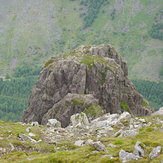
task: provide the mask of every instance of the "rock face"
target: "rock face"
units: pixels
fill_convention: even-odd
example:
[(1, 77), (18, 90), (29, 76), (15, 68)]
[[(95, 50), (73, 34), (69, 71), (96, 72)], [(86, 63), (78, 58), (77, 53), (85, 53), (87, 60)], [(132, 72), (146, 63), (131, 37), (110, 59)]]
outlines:
[[(74, 100), (71, 97), (71, 103), (69, 99), (69, 95), (78, 97), (79, 95), (92, 96), (91, 98), (95, 105), (99, 105), (102, 109), (104, 113), (121, 113), (125, 111), (125, 110), (130, 111), (131, 115), (140, 116), (149, 115), (153, 112), (153, 108), (150, 107), (147, 102), (144, 101), (142, 95), (138, 94), (134, 86), (127, 77), (128, 73), (128, 69), (127, 64), (121, 57), (114, 47), (110, 45), (103, 45), (99, 46), (93, 46), (89, 47), (85, 46), (81, 46), (69, 53), (62, 54), (58, 57), (53, 57), (48, 61), (46, 62), (44, 67), (43, 67), (37, 82), (31, 92), (29, 100), (29, 107), (23, 114), (21, 118), (21, 122), (29, 122), (36, 121), (41, 124), (45, 124), (47, 120), (47, 116), (49, 119), (54, 118), (60, 121), (63, 126), (67, 126), (70, 121), (71, 115), (82, 112), (86, 108), (82, 107), (83, 103), (88, 107), (88, 102), (87, 98), (83, 98), (83, 102), (76, 105), (71, 106)], [(95, 119), (97, 116), (94, 116)], [(68, 100), (68, 104), (66, 103)]]

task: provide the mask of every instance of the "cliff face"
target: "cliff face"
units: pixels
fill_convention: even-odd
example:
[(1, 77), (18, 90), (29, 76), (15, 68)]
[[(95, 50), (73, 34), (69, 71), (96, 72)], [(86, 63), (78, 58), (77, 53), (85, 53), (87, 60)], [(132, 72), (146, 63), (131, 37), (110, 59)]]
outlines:
[[(26, 122), (37, 121), (43, 124), (46, 122), (46, 117), (51, 117), (55, 118), (61, 121), (64, 127), (69, 124), (64, 122), (71, 117), (72, 114), (83, 111), (83, 109), (87, 110), (89, 108), (84, 108), (81, 103), (77, 105), (75, 110), (73, 109), (74, 105), (71, 104), (69, 107), (69, 111), (65, 108), (63, 110), (63, 102), (65, 106), (66, 104), (67, 93), (84, 95), (85, 94), (91, 94), (97, 100), (99, 105), (102, 109), (104, 113), (121, 113), (125, 110), (129, 111), (132, 115), (139, 116), (150, 115), (153, 110), (144, 99), (142, 95), (138, 94), (134, 86), (127, 77), (128, 73), (128, 69), (127, 64), (121, 57), (114, 47), (110, 45), (102, 45), (97, 47), (95, 46), (87, 47), (89, 46), (81, 46), (69, 53), (62, 54), (58, 57), (53, 57), (48, 61), (45, 64), (41, 72), (37, 82), (31, 92), (29, 100), (29, 107), (23, 114), (21, 118), (21, 122)], [(64, 99), (61, 107), (55, 107), (56, 105), (59, 106), (59, 102)], [(58, 118), (62, 115), (64, 115), (68, 118)], [(85, 105), (85, 101), (83, 97), (83, 101)], [(53, 108), (53, 112), (49, 110)], [(47, 115), (49, 111), (50, 116)], [(44, 120), (42, 122), (43, 116), (44, 116)]]

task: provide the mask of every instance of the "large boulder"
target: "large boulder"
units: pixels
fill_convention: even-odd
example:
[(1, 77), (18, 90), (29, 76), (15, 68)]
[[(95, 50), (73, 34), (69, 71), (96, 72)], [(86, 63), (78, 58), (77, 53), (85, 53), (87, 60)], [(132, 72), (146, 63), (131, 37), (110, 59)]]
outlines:
[[(116, 113), (120, 114), (126, 110), (132, 115), (138, 116), (151, 115), (153, 110), (144, 99), (142, 95), (138, 94), (134, 86), (127, 77), (128, 71), (127, 63), (122, 59), (119, 53), (115, 50), (113, 46), (109, 45), (103, 45), (99, 46), (81, 46), (69, 53), (64, 53), (57, 57), (53, 57), (48, 61), (46, 62), (34, 87), (31, 92), (29, 100), (29, 108), (22, 114), (21, 121), (26, 123), (34, 121), (44, 124), (44, 120), (42, 120), (45, 114), (51, 109), (55, 110), (55, 114), (53, 114), (53, 118), (55, 118), (60, 121), (58, 118), (58, 114), (61, 115), (61, 109), (56, 108), (57, 103), (64, 99), (68, 93), (81, 95), (86, 94), (92, 94), (94, 98), (99, 100), (99, 104), (103, 110), (104, 114), (110, 112), (111, 114)], [(76, 109), (74, 107), (74, 113), (72, 109), (64, 110), (63, 113), (62, 119), (66, 117), (66, 121), (70, 118), (72, 114), (77, 113), (84, 110), (80, 109), (77, 111), (77, 106)], [(59, 110), (59, 114), (56, 110)], [(64, 124), (63, 126), (68, 125)]]
[[(55, 118), (59, 121), (61, 122), (62, 127), (65, 127), (69, 125), (71, 115), (78, 113), (84, 112), (88, 116), (89, 120), (94, 119), (102, 115), (103, 115), (102, 109), (98, 104), (98, 100), (94, 98), (94, 96), (90, 94), (85, 95), (75, 94), (68, 93), (62, 100), (57, 103), (43, 116), (41, 124), (42, 123), (44, 126), (48, 121), (48, 119)], [(83, 113), (83, 118), (85, 117)], [(85, 120), (87, 118), (86, 116)], [(81, 119), (80, 119), (78, 120), (83, 120)], [(82, 124), (80, 125), (85, 125), (83, 124)], [(73, 121), (73, 118), (72, 119)]]

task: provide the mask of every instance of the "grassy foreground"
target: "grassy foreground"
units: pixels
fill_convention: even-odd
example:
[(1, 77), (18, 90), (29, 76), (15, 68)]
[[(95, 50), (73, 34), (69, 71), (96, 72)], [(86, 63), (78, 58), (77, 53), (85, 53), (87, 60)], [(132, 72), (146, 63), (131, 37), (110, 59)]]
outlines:
[[(33, 126), (32, 128), (30, 124), (26, 125), (22, 125), (18, 123), (6, 123), (0, 120), (0, 155), (5, 147), (7, 153), (0, 158), (0, 162), (7, 163), (24, 163), (28, 162), (37, 163), (80, 163), (89, 163), (93, 162), (100, 163), (118, 163), (123, 161), (119, 159), (119, 153), (121, 149), (129, 152), (133, 152), (134, 147), (137, 141), (138, 141), (146, 145), (144, 148), (145, 152), (145, 156), (141, 159), (137, 161), (129, 161), (133, 163), (135, 162), (148, 163), (148, 162), (155, 163), (160, 163), (163, 159), (163, 150), (160, 155), (152, 160), (149, 159), (148, 154), (152, 151), (153, 147), (161, 146), (163, 149), (163, 132), (159, 131), (162, 125), (163, 124), (157, 124), (158, 117), (161, 122), (163, 119), (163, 117), (156, 116), (152, 117), (142, 117), (148, 119), (148, 122), (152, 121), (152, 125), (150, 127), (144, 128), (139, 129), (139, 134), (134, 137), (124, 137), (120, 138), (110, 137), (97, 138), (95, 137), (86, 137), (82, 139), (84, 140), (91, 139), (95, 141), (99, 140), (103, 143), (108, 151), (108, 153), (104, 152), (93, 153), (91, 152), (96, 150), (94, 148), (87, 145), (83, 147), (79, 147), (74, 145), (74, 141), (79, 139), (75, 136), (73, 141), (69, 142), (69, 140), (64, 140), (61, 142), (59, 142), (57, 146), (54, 144), (48, 144), (43, 141), (39, 143), (33, 144), (28, 141), (20, 141), (18, 137), (19, 133), (23, 133), (27, 135), (26, 128), (30, 126), (30, 132), (35, 133), (36, 136), (32, 139), (38, 140), (40, 139), (44, 140), (45, 136), (43, 133), (46, 129), (45, 126)], [(102, 155), (111, 155), (115, 158), (111, 159), (107, 156), (103, 158)], [(13, 144), (15, 148), (12, 152), (9, 143)], [(115, 147), (111, 147), (107, 146), (111, 143), (115, 145)], [(113, 131), (117, 131), (117, 126), (115, 126)], [(158, 131), (154, 131), (155, 125), (158, 129)]]

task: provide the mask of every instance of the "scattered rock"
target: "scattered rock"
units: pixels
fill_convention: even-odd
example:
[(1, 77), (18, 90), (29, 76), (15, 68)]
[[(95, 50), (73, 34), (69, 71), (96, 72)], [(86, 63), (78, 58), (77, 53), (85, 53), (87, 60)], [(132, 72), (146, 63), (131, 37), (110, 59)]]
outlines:
[(125, 120), (125, 121), (131, 118), (131, 116), (128, 112), (124, 112), (119, 116), (118, 121)]
[(39, 126), (39, 124), (36, 120), (36, 122), (31, 122), (31, 126)]
[(30, 132), (31, 128), (32, 127), (28, 127), (26, 130), (26, 132)]
[(99, 151), (93, 151), (91, 152), (92, 154), (99, 153)]
[(109, 152), (106, 150), (108, 149), (106, 149), (104, 144), (103, 144), (99, 141), (95, 142), (94, 141), (93, 145), (95, 148), (96, 149), (99, 151)]
[(135, 136), (139, 133), (135, 130), (125, 130), (127, 131), (122, 131), (118, 137), (124, 137)]
[(149, 155), (149, 158), (152, 159), (160, 155), (161, 151), (161, 146), (157, 146), (155, 149), (154, 147), (152, 151)]
[(3, 139), (3, 137), (0, 137), (0, 141), (4, 140)]
[(9, 144), (11, 147), (11, 151), (12, 151), (16, 148), (12, 145), (14, 144), (9, 143)]
[(75, 142), (74, 145), (79, 146), (83, 146), (84, 144), (84, 140), (79, 140)]
[(146, 123), (146, 120), (145, 119), (141, 119), (140, 117), (139, 121), (143, 123)]
[(111, 159), (115, 158), (111, 155), (101, 155), (101, 158), (109, 157)]
[(48, 119), (48, 123), (45, 125), (48, 127), (55, 127), (53, 128), (61, 127), (61, 123), (55, 119)]
[(89, 139), (85, 142), (85, 145), (91, 145), (89, 146), (93, 145), (93, 140)]
[(33, 143), (34, 144), (38, 143), (37, 142), (37, 141), (24, 134), (20, 133), (19, 136), (19, 138), (23, 141), (29, 141)]
[(158, 129), (155, 125), (154, 130), (154, 131), (158, 131)]
[(33, 137), (36, 136), (34, 133), (29, 133), (28, 135)]
[(113, 148), (117, 146), (115, 145), (114, 145), (111, 143), (107, 146)]
[(133, 153), (134, 155), (143, 157), (145, 154), (144, 150), (143, 149), (141, 146), (139, 141), (137, 141), (137, 142), (134, 149)]
[(163, 116), (163, 108), (162, 106), (159, 110), (151, 114), (151, 116), (159, 115)]
[(81, 112), (82, 113), (78, 113), (76, 114), (71, 116), (70, 121), (71, 122), (73, 127), (80, 128), (87, 128), (88, 130), (89, 123), (88, 119), (85, 113)]
[(160, 131), (162, 131), (163, 133), (163, 124), (160, 129)]

